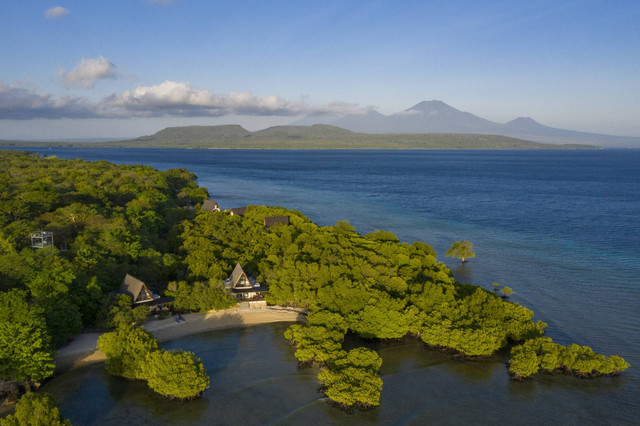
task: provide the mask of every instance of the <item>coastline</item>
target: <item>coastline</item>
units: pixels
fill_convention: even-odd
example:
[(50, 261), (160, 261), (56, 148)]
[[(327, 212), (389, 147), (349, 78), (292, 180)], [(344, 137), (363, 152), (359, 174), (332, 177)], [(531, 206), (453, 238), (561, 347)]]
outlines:
[[(205, 313), (192, 313), (183, 315), (184, 321), (178, 323), (173, 316), (163, 320), (153, 319), (148, 319), (143, 325), (160, 343), (178, 338), (213, 330), (245, 327), (276, 322), (302, 322), (306, 319), (305, 315), (299, 312), (286, 310), (257, 310), (241, 309), (236, 307), (224, 310), (212, 311)], [(95, 363), (103, 362), (107, 359), (104, 354), (96, 348), (98, 337), (104, 333), (98, 332), (78, 334), (72, 342), (61, 348), (54, 357), (56, 365), (55, 374), (61, 374), (67, 371)]]

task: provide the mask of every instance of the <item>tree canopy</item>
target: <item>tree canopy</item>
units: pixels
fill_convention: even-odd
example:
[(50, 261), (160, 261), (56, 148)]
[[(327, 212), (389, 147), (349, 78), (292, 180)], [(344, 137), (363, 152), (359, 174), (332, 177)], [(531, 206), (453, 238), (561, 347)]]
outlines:
[(209, 379), (201, 361), (190, 352), (161, 350), (155, 338), (145, 330), (128, 325), (120, 325), (116, 331), (103, 334), (98, 340), (98, 348), (105, 353), (107, 359), (105, 366), (109, 373), (130, 379), (145, 380), (151, 389), (164, 396), (174, 399), (191, 399), (199, 396), (209, 385)]
[(14, 289), (7, 292), (0, 292), (0, 377), (21, 382), (28, 382), (42, 380), (52, 375), (54, 370), (53, 353), (43, 314), (41, 308), (29, 304), (26, 297), (26, 292)]
[(473, 250), (473, 244), (468, 241), (458, 241), (451, 244), (450, 248), (446, 251), (445, 256), (460, 259), (462, 263), (469, 261), (467, 260), (476, 256)]
[(63, 418), (59, 410), (53, 397), (47, 393), (36, 393), (28, 392), (20, 398), (16, 405), (14, 414), (10, 415), (3, 419), (0, 419), (0, 426), (71, 426), (71, 422), (67, 419)]
[(158, 344), (154, 337), (144, 329), (133, 327), (129, 325), (122, 325), (115, 331), (107, 333), (100, 336), (98, 340), (98, 348), (106, 355), (107, 359), (105, 366), (109, 373), (131, 379), (145, 379), (143, 368), (147, 356), (150, 352), (158, 350)]
[(198, 396), (209, 387), (209, 379), (203, 366), (201, 361), (192, 353), (178, 350), (173, 351), (155, 351), (148, 354), (143, 369), (144, 376), (148, 383), (149, 387), (158, 393), (169, 398), (182, 399), (190, 399)]

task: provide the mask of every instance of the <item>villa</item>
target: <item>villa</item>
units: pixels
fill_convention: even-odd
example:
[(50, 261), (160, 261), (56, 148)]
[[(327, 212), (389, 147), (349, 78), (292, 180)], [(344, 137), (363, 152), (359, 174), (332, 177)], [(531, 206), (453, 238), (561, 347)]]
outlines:
[(127, 273), (119, 290), (119, 294), (126, 294), (132, 298), (134, 306), (144, 305), (149, 306), (150, 310), (155, 311), (166, 307), (173, 302), (173, 299), (169, 297), (161, 297), (158, 295), (151, 292), (145, 283), (129, 274)]
[(238, 215), (236, 216), (244, 217), (245, 213), (246, 215), (247, 207), (240, 207), (238, 208), (234, 208), (229, 210), (231, 216)]
[(217, 202), (213, 200), (209, 199), (205, 200), (201, 208), (204, 211), (217, 212), (221, 211), (221, 210)]
[(230, 290), (234, 297), (240, 300), (262, 300), (264, 294), (268, 289), (268, 288), (259, 284), (252, 278), (248, 276), (242, 267), (239, 262), (238, 262), (230, 276), (223, 282), (226, 289)]

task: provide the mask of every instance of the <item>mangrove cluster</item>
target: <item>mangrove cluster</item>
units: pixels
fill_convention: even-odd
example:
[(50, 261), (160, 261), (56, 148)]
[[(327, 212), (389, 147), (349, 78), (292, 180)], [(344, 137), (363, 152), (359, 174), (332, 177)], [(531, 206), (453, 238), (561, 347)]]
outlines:
[(143, 329), (124, 325), (114, 331), (101, 335), (98, 341), (98, 348), (108, 357), (105, 366), (109, 373), (129, 379), (146, 381), (151, 389), (164, 396), (174, 399), (191, 399), (197, 397), (209, 387), (209, 378), (200, 360), (192, 353), (179, 350), (166, 351), (159, 348), (158, 343), (152, 335)]
[[(184, 225), (183, 247), (189, 280), (223, 279), (236, 262), (240, 261), (247, 271), (270, 285), (266, 298), (269, 303), (307, 308), (309, 312), (306, 325), (294, 324), (285, 335), (297, 348), (295, 355), (302, 365), (312, 364), (324, 367), (318, 378), (327, 396), (346, 408), (378, 405), (382, 383), (377, 375), (380, 358), (370, 350), (344, 351), (342, 347), (346, 333), (353, 333), (365, 339), (397, 339), (410, 335), (420, 339), (430, 347), (470, 358), (487, 357), (510, 343), (517, 344), (540, 338), (547, 324), (533, 321), (533, 312), (478, 286), (458, 283), (444, 264), (438, 262), (434, 250), (423, 242), (402, 243), (391, 232), (379, 230), (361, 236), (347, 221), (340, 221), (334, 226), (320, 227), (299, 212), (278, 207), (249, 206), (242, 217), (222, 212), (200, 212), (194, 220)], [(265, 228), (264, 217), (288, 214), (291, 224)], [(627, 365), (619, 362), (613, 370), (593, 370), (605, 374), (622, 371)]]

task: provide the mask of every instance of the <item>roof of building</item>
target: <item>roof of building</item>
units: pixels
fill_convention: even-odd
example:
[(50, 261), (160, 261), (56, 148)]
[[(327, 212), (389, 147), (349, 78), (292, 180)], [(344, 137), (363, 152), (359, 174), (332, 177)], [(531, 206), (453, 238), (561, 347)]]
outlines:
[(244, 216), (247, 210), (247, 207), (238, 207), (240, 208), (236, 208), (230, 209), (230, 214), (233, 215)]
[(42, 238), (53, 237), (53, 232), (49, 231), (39, 231), (31, 234), (31, 237), (34, 238)]
[(150, 295), (151, 293), (144, 282), (127, 273), (120, 288), (119, 292), (130, 296), (134, 302), (136, 302), (142, 290), (145, 289)]
[(203, 204), (201, 209), (205, 211), (210, 211), (212, 212), (221, 210), (217, 202), (213, 200), (209, 199), (205, 200)]
[(230, 285), (233, 289), (241, 278), (243, 276), (248, 280), (250, 281), (248, 276), (246, 273), (243, 269), (240, 263), (238, 262), (230, 276)]
[(264, 218), (264, 225), (268, 228), (269, 228), (274, 225), (279, 223), (280, 224), (288, 225), (290, 223), (289, 220), (289, 216), (268, 216)]

